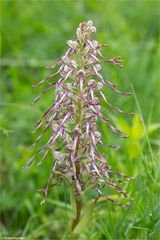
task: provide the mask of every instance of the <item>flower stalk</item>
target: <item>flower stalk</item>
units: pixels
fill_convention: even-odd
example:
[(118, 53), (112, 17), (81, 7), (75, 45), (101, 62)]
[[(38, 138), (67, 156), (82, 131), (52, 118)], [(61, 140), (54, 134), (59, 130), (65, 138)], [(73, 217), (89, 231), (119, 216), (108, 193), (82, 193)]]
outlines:
[(76, 214), (73, 218), (71, 226), (72, 232), (76, 228), (81, 218), (83, 204), (83, 196), (88, 189), (95, 189), (98, 195), (95, 201), (102, 196), (104, 187), (108, 186), (118, 192), (127, 201), (132, 200), (121, 186), (131, 179), (123, 174), (113, 171), (109, 165), (104, 154), (99, 152), (98, 145), (109, 147), (116, 151), (117, 147), (109, 143), (103, 144), (102, 137), (97, 125), (97, 119), (99, 119), (114, 133), (123, 138), (127, 137), (125, 134), (111, 124), (110, 120), (103, 115), (102, 100), (112, 109), (120, 113), (128, 115), (133, 114), (121, 110), (110, 103), (103, 92), (103, 87), (106, 86), (113, 92), (127, 96), (131, 94), (120, 91), (117, 86), (101, 75), (102, 63), (113, 64), (121, 68), (123, 67), (122, 61), (120, 57), (116, 57), (111, 59), (104, 59), (100, 49), (108, 45), (101, 44), (97, 41), (92, 39), (92, 35), (96, 33), (96, 29), (93, 25), (92, 21), (88, 21), (80, 24), (76, 32), (76, 41), (70, 40), (66, 42), (68, 47), (66, 53), (54, 63), (47, 68), (52, 71), (55, 69), (57, 70), (32, 87), (38, 87), (41, 85), (47, 85), (41, 94), (34, 99), (33, 103), (38, 101), (46, 93), (51, 90), (55, 89), (55, 101), (47, 110), (35, 126), (35, 132), (41, 132), (35, 141), (34, 145), (41, 141), (42, 137), (48, 132), (51, 134), (47, 142), (36, 151), (25, 167), (29, 167), (40, 152), (45, 152), (37, 166), (38, 167), (42, 164), (49, 152), (51, 152), (53, 157), (53, 164), (46, 188), (42, 190), (46, 198), (51, 187), (61, 183), (64, 178), (72, 188), (75, 201)]

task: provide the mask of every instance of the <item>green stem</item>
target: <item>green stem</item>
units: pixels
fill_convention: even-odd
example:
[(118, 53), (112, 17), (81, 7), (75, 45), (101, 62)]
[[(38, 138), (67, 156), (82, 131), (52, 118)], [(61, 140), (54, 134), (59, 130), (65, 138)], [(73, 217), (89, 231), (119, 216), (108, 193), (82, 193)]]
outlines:
[[(75, 192), (73, 188), (73, 190), (75, 201), (75, 206), (76, 212), (75, 217), (73, 217), (71, 228), (72, 233), (78, 224), (80, 219), (82, 207), (83, 205), (82, 200), (80, 195), (77, 195), (76, 190)], [(80, 171), (80, 166), (78, 160), (76, 163), (76, 168), (77, 178), (78, 178)]]
[(71, 228), (72, 232), (73, 232), (75, 228), (78, 224), (80, 219), (82, 206), (82, 200), (80, 198), (76, 197), (76, 215), (74, 219), (73, 217)]
[[(77, 194), (76, 190), (77, 189), (73, 189), (73, 191), (75, 202), (75, 211), (76, 213), (74, 217), (73, 218), (71, 228), (72, 234), (74, 230), (78, 224), (81, 216), (81, 212), (83, 204), (82, 201), (80, 194)], [(83, 112), (82, 107), (83, 109), (83, 103), (81, 98), (79, 95), (79, 100), (77, 105), (78, 115), (77, 113), (76, 125), (78, 125), (81, 129), (81, 125), (83, 117)], [(80, 170), (80, 165), (79, 161), (76, 161), (76, 173), (77, 179), (79, 178)], [(79, 144), (77, 147), (77, 152), (79, 152)], [(74, 184), (73, 187), (74, 188)]]
[[(78, 196), (76, 191), (74, 191), (76, 189), (73, 189), (73, 192), (75, 201), (75, 207), (76, 213), (72, 220), (71, 229), (72, 234), (74, 230), (78, 224), (80, 220), (82, 207), (83, 205), (82, 199), (80, 195), (78, 193)], [(78, 96), (79, 94), (78, 100), (79, 98), (77, 105), (78, 115), (77, 113), (76, 125), (80, 125), (79, 126), (80, 129), (82, 124), (83, 118), (83, 102), (80, 93), (80, 91), (78, 91)], [(80, 55), (80, 69), (82, 69), (84, 64), (84, 60), (82, 52), (82, 50), (81, 48)], [(80, 172), (80, 165), (78, 160), (76, 163), (76, 173), (78, 179)], [(78, 150), (79, 146), (77, 148), (77, 152), (79, 152)], [(74, 188), (74, 186), (72, 187)], [(83, 47), (83, 44), (82, 45)]]

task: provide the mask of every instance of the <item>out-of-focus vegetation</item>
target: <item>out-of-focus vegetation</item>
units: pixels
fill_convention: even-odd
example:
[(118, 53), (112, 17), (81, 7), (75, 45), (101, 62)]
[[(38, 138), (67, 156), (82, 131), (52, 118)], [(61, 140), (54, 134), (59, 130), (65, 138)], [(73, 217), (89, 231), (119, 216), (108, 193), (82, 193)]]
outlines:
[(158, 1), (131, 1), (127, 0), (107, 1), (82, 1), (64, 0), (66, 1), (1, 0), (1, 26), (2, 30), (1, 65), (2, 70), (1, 79), (1, 107), (0, 126), (2, 147), (1, 152), (1, 236), (10, 237), (25, 237), (25, 239), (67, 239), (68, 233), (67, 226), (72, 209), (70, 205), (68, 187), (65, 183), (50, 192), (47, 204), (39, 205), (42, 197), (36, 190), (45, 186), (49, 173), (49, 157), (39, 169), (34, 165), (26, 172), (22, 168), (33, 152), (30, 147), (35, 138), (32, 134), (34, 124), (40, 117), (43, 112), (52, 101), (52, 93), (44, 96), (38, 104), (32, 107), (30, 104), (34, 97), (44, 88), (32, 89), (31, 86), (43, 78), (47, 72), (44, 67), (64, 53), (66, 49), (65, 41), (74, 38), (75, 29), (80, 22), (92, 19), (98, 30), (95, 38), (101, 42), (108, 43), (109, 47), (102, 52), (107, 57), (121, 55), (126, 67), (122, 70), (108, 64), (103, 67), (104, 76), (111, 80), (124, 90), (129, 90), (133, 92), (133, 97), (123, 97), (119, 95), (111, 94), (107, 88), (106, 93), (114, 104), (127, 111), (135, 111), (135, 117), (128, 117), (113, 112), (106, 108), (106, 113), (120, 129), (124, 130), (129, 135), (129, 139), (125, 140), (118, 139), (110, 133), (102, 123), (98, 123), (103, 132), (104, 143), (117, 143), (121, 146), (120, 150), (113, 152), (103, 147), (102, 149), (108, 156), (108, 161), (115, 170), (123, 172), (130, 176), (134, 176), (135, 180), (128, 186), (128, 190), (134, 200), (130, 207), (122, 209), (109, 202), (98, 203), (88, 227), (85, 231), (81, 233), (79, 239), (108, 239), (149, 239), (158, 240), (160, 229), (160, 194), (159, 190), (160, 179), (159, 154), (158, 150), (160, 143), (158, 139), (159, 125), (159, 98), (158, 93), (159, 89), (158, 76), (158, 47), (159, 29), (158, 12), (159, 6)]

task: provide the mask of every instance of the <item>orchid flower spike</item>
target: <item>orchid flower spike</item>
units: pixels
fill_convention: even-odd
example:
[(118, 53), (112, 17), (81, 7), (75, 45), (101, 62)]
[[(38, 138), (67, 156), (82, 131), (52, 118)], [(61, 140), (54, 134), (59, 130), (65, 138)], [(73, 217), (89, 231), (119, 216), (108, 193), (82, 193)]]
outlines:
[[(105, 59), (101, 53), (101, 49), (108, 45), (101, 44), (96, 40), (92, 40), (92, 35), (96, 33), (96, 28), (91, 21), (81, 23), (76, 31), (76, 39), (67, 41), (68, 49), (60, 59), (47, 68), (54, 72), (33, 86), (37, 87), (40, 85), (47, 84), (46, 88), (34, 101), (35, 104), (46, 92), (55, 90), (55, 100), (51, 107), (49, 107), (35, 126), (35, 131), (41, 131), (40, 135), (36, 138), (35, 144), (39, 143), (47, 131), (50, 136), (46, 143), (37, 150), (26, 165), (26, 167), (30, 166), (39, 153), (44, 152), (43, 156), (37, 164), (38, 167), (43, 163), (49, 152), (52, 154), (51, 166), (51, 170), (47, 184), (43, 191), (46, 197), (51, 187), (61, 183), (63, 179), (67, 180), (68, 184), (72, 187), (76, 198), (81, 203), (78, 207), (83, 206), (82, 197), (88, 189), (96, 189), (99, 197), (103, 192), (105, 186), (112, 188), (124, 197), (127, 201), (131, 199), (121, 185), (131, 179), (120, 173), (114, 172), (109, 165), (104, 154), (99, 152), (99, 145), (112, 147), (115, 151), (116, 147), (109, 143), (103, 144), (102, 139), (102, 135), (97, 124), (97, 119), (105, 123), (106, 127), (110, 129), (115, 134), (123, 138), (127, 137), (125, 134), (111, 124), (109, 120), (103, 115), (103, 108), (100, 102), (104, 101), (111, 109), (128, 115), (133, 113), (125, 112), (111, 104), (107, 99), (103, 90), (104, 84), (110, 90), (114, 92), (126, 96), (131, 94), (117, 90), (117, 86), (103, 77), (101, 73), (102, 67), (101, 63), (113, 64), (117, 67), (123, 67), (121, 58)], [(72, 229), (74, 229), (80, 217), (77, 212), (77, 219), (73, 220)]]

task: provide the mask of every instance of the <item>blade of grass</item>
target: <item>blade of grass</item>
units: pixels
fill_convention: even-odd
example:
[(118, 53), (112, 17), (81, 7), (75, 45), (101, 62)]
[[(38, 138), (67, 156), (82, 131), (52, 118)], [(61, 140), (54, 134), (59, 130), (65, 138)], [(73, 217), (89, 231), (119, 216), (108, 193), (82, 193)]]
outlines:
[(72, 210), (72, 209), (71, 205), (67, 204), (68, 203), (57, 201), (58, 200), (49, 199), (49, 197), (46, 201), (50, 203), (59, 207), (64, 208), (67, 210)]
[(154, 158), (153, 153), (150, 142), (146, 128), (146, 127), (143, 116), (139, 101), (135, 91), (134, 87), (132, 83), (130, 83), (131, 89), (133, 93), (134, 98), (137, 106), (138, 112), (139, 112), (142, 123), (143, 126), (146, 139), (149, 149), (151, 157), (153, 163), (154, 165)]
[(112, 238), (108, 230), (107, 231), (107, 227), (104, 222), (100, 217), (99, 219), (99, 225), (101, 228), (101, 229), (107, 240), (112, 240)]

